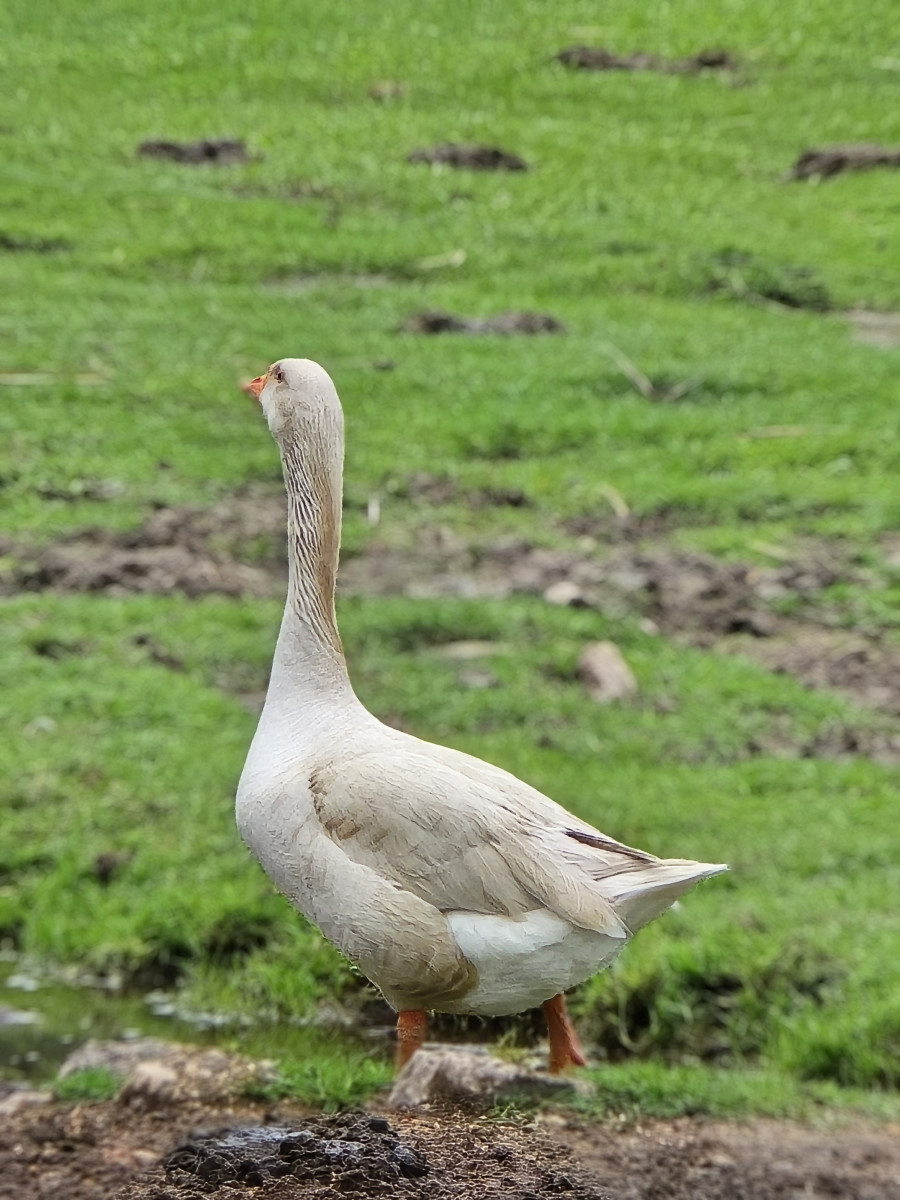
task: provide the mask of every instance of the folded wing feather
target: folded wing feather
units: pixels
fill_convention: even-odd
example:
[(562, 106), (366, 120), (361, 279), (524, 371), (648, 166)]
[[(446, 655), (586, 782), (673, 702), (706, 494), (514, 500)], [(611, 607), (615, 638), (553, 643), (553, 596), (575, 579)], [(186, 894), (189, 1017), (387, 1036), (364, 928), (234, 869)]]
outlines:
[[(608, 839), (541, 794), (499, 769), (459, 771), (453, 750), (431, 755), (429, 743), (414, 743), (400, 756), (394, 747), (369, 750), (342, 760), (341, 767), (314, 795), (314, 804), (322, 827), (353, 863), (364, 865), (445, 913), (454, 911), (519, 916), (538, 907), (547, 908), (575, 926), (623, 938), (641, 923), (615, 911), (619, 899), (638, 916), (637, 893), (655, 890), (652, 880), (662, 861)], [(485, 765), (460, 754), (464, 767)], [(675, 897), (674, 893), (652, 915), (665, 910)]]

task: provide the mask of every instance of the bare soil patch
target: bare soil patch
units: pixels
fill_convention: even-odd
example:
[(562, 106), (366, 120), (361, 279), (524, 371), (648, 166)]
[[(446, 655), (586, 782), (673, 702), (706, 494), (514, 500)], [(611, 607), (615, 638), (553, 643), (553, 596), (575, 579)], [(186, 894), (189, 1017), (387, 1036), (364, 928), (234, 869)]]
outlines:
[(759, 1120), (742, 1123), (701, 1123), (685, 1119), (671, 1122), (649, 1122), (624, 1130), (602, 1124), (563, 1132), (561, 1138), (582, 1165), (602, 1180), (615, 1200), (794, 1200), (801, 1197), (816, 1200), (896, 1200), (900, 1195), (900, 1129), (865, 1125), (839, 1129), (811, 1129), (792, 1122)]
[(776, 637), (749, 646), (744, 639), (731, 645), (773, 671), (794, 676), (810, 687), (837, 689), (851, 695), (856, 702), (895, 715), (900, 715), (900, 692), (896, 683), (900, 677), (900, 649), (853, 632), (794, 624)]
[(249, 157), (244, 141), (222, 137), (188, 142), (165, 140), (150, 140), (140, 143), (136, 150), (137, 156), (192, 165), (231, 165), (248, 161)]
[(787, 1200), (800, 1196), (841, 1200), (898, 1200), (900, 1196), (900, 1139), (896, 1128), (871, 1124), (817, 1131), (791, 1122), (704, 1123), (686, 1119), (629, 1126), (579, 1122), (552, 1113), (539, 1128), (496, 1122), (454, 1109), (426, 1114), (361, 1112), (322, 1117), (295, 1106), (185, 1104), (144, 1108), (113, 1101), (100, 1104), (22, 1108), (0, 1124), (0, 1200), (40, 1200), (57, 1195), (72, 1200), (184, 1200), (198, 1196), (304, 1198), (407, 1196), (414, 1200), (536, 1200), (564, 1196), (580, 1200)]
[(515, 593), (540, 594), (553, 601), (551, 590), (561, 583), (569, 584), (566, 603), (614, 613), (638, 613), (652, 620), (660, 633), (689, 635), (694, 644), (713, 645), (722, 635), (741, 633), (767, 638), (779, 629), (779, 619), (769, 606), (774, 599), (814, 599), (822, 588), (847, 575), (848, 567), (823, 552), (821, 557), (764, 568), (725, 562), (706, 555), (658, 547), (645, 549), (625, 544), (604, 554), (570, 549), (537, 547), (519, 539), (501, 540), (473, 549), (436, 534), (431, 542), (423, 540), (414, 554), (371, 543), (365, 555), (348, 560), (342, 568), (342, 585), (347, 591), (387, 594), (399, 592), (417, 596), (456, 595), (500, 598)]
[[(789, 674), (810, 687), (837, 689), (859, 704), (894, 716), (900, 715), (900, 648), (878, 636), (829, 628), (830, 613), (821, 593), (832, 584), (859, 577), (838, 547), (819, 546), (806, 557), (766, 567), (722, 561), (711, 556), (657, 546), (645, 548), (625, 542), (603, 554), (533, 546), (516, 538), (473, 549), (436, 533), (413, 554), (371, 543), (365, 555), (347, 561), (342, 568), (341, 587), (351, 593), (502, 598), (515, 593), (538, 594), (551, 603), (593, 608), (611, 615), (641, 615), (650, 629), (696, 646), (749, 656), (773, 671)], [(798, 751), (805, 755), (830, 756), (864, 753), (888, 763), (900, 759), (900, 733), (839, 728)], [(790, 604), (800, 615), (780, 616), (777, 604)]]
[[(587, 546), (545, 548), (514, 537), (472, 547), (435, 523), (420, 528), (414, 548), (390, 546), (373, 538), (362, 554), (343, 559), (338, 587), (345, 593), (431, 597), (501, 598), (518, 593), (540, 595), (550, 603), (593, 608), (613, 616), (639, 615), (651, 630), (703, 647), (747, 654), (774, 671), (788, 673), (811, 687), (837, 688), (862, 705), (900, 716), (900, 649), (876, 634), (834, 630), (835, 617), (822, 593), (834, 583), (866, 579), (849, 551), (835, 544), (816, 544), (793, 559), (767, 567), (730, 562), (652, 542), (675, 523), (673, 513), (644, 517), (587, 518), (568, 522), (564, 532), (587, 541)], [(1, 549), (10, 563), (0, 574), (0, 594), (47, 590), (112, 594), (181, 592), (192, 597), (210, 593), (276, 597), (283, 593), (286, 575), (285, 502), (279, 486), (270, 490), (247, 489), (208, 509), (160, 508), (135, 530), (121, 535), (94, 529), (59, 540), (35, 554), (6, 541)], [(433, 505), (464, 502), (470, 507), (528, 507), (529, 497), (518, 489), (486, 488), (465, 490), (450, 479), (423, 474), (410, 476), (395, 494)], [(892, 735), (863, 736), (847, 729), (804, 753), (870, 753), (895, 760), (900, 750)], [(68, 652), (66, 647), (35, 647), (36, 652), (56, 657)], [(150, 645), (150, 654), (165, 664), (165, 653)], [(887, 543), (882, 547), (889, 563), (893, 552)], [(786, 617), (777, 610), (788, 606), (794, 614)]]
[(722, 48), (708, 48), (688, 57), (673, 59), (641, 51), (628, 54), (617, 54), (604, 47), (591, 47), (580, 44), (563, 49), (555, 56), (555, 60), (570, 68), (595, 71), (651, 71), (663, 73), (692, 74), (710, 70), (735, 70), (739, 64), (731, 54)]
[(499, 334), (503, 335), (522, 334), (529, 335), (564, 332), (564, 325), (549, 314), (535, 312), (504, 312), (490, 318), (462, 317), (441, 311), (432, 310), (412, 315), (400, 327), (402, 332), (426, 334), (454, 333), (477, 334)]
[(528, 170), (528, 164), (519, 156), (497, 147), (447, 142), (432, 147), (416, 149), (409, 154), (406, 161), (411, 164), (424, 163), (431, 165), (444, 165), (456, 168), (484, 171), (508, 171), (519, 172)]
[(232, 497), (211, 509), (159, 508), (136, 529), (120, 535), (100, 528), (69, 536), (28, 557), (8, 547), (18, 562), (0, 576), (0, 595), (23, 591), (95, 592), (115, 595), (138, 593), (169, 594), (178, 590), (189, 596), (216, 593), (231, 595), (267, 595), (276, 592), (285, 571), (285, 504), (280, 493), (269, 495), (249, 491)]
[(66, 240), (57, 238), (49, 238), (38, 235), (15, 235), (0, 231), (0, 252), (17, 253), (51, 253), (71, 249), (71, 243)]
[(873, 143), (856, 143), (805, 149), (798, 157), (796, 161), (782, 179), (786, 181), (811, 179), (815, 177), (824, 179), (849, 171), (867, 170), (879, 166), (900, 167), (900, 148), (889, 148)]
[(142, 1110), (114, 1101), (96, 1105), (24, 1109), (7, 1120), (0, 1131), (0, 1200), (40, 1200), (51, 1195), (76, 1200), (179, 1200), (197, 1196), (307, 1198), (406, 1196), (413, 1200), (536, 1200), (564, 1195), (574, 1200), (605, 1200), (610, 1194), (572, 1161), (569, 1151), (530, 1129), (485, 1121), (459, 1111), (436, 1115), (352, 1113), (316, 1117), (290, 1105), (267, 1111), (260, 1105), (221, 1107), (186, 1105)]
[(845, 314), (849, 321), (854, 332), (855, 340), (867, 345), (889, 349), (900, 345), (900, 312), (878, 312), (861, 309), (853, 309)]
[(464, 488), (451, 478), (417, 471), (393, 487), (393, 494), (435, 505), (461, 503), (473, 509), (489, 507), (528, 507), (530, 502), (526, 494), (517, 487), (491, 486), (479, 488)]

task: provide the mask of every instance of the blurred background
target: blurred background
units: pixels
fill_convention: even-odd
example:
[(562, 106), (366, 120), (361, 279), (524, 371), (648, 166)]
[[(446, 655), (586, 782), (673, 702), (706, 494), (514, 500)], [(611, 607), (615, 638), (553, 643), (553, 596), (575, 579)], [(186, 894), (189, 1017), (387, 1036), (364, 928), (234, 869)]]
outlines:
[[(390, 1078), (389, 1014), (375, 993), (274, 892), (234, 831), (232, 797), (264, 693), (284, 592), (283, 496), (276, 446), (238, 384), (283, 356), (313, 357), (332, 373), (345, 406), (348, 436), (339, 619), (356, 690), (383, 721), (501, 763), (615, 837), (664, 855), (730, 862), (733, 869), (641, 934), (615, 968), (580, 988), (570, 1002), (596, 1067), (597, 1102), (661, 1111), (794, 1111), (805, 1103), (886, 1105), (900, 1078), (898, 764), (900, 760), (900, 521), (897, 382), (900, 363), (900, 61), (893, 1), (678, 0), (651, 8), (567, 0), (552, 4), (393, 3), (144, 5), (38, 0), (6, 6), (3, 22), (0, 427), (3, 772), (0, 781), (0, 1071), (8, 1079), (47, 1079), (85, 1037), (143, 1031), (277, 1056), (283, 1093), (331, 1105), (362, 1098)], [(528, 1021), (447, 1026), (442, 1034), (530, 1047), (537, 1028)]]

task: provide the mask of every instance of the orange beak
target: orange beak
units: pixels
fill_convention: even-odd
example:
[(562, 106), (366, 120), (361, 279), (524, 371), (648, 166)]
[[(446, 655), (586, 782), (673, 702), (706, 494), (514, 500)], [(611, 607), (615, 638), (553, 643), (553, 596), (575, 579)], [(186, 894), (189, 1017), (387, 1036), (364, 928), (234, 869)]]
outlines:
[(241, 385), (241, 389), (247, 394), (251, 396), (258, 401), (261, 393), (265, 386), (268, 379), (268, 373), (267, 373)]

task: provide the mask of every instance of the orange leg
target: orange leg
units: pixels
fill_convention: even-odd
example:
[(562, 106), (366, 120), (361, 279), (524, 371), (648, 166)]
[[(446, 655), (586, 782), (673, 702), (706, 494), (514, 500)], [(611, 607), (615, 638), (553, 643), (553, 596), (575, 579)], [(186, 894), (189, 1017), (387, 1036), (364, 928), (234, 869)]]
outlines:
[(427, 1016), (424, 1010), (405, 1010), (398, 1013), (397, 1030), (396, 1067), (398, 1071), (402, 1069), (418, 1049), (422, 1046), (427, 1028)]
[(549, 1072), (555, 1075), (570, 1066), (586, 1066), (586, 1060), (577, 1036), (567, 1013), (564, 994), (560, 993), (543, 1003), (542, 1008), (547, 1022), (550, 1048), (549, 1057)]

